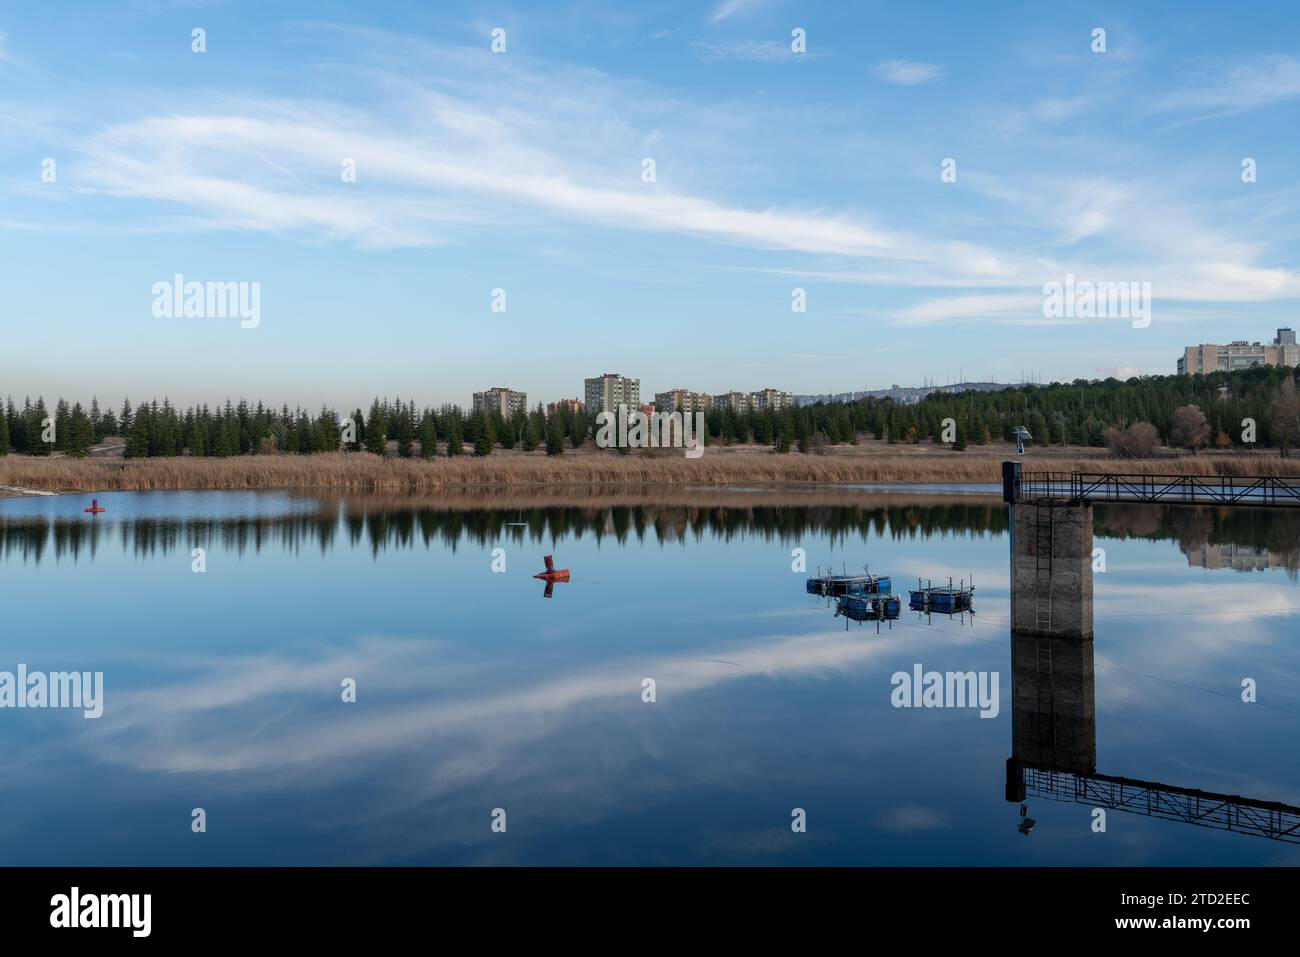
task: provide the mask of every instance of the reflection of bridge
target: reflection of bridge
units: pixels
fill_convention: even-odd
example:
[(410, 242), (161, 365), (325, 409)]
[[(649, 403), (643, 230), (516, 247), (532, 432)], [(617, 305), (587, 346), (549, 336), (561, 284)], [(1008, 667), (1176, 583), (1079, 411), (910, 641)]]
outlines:
[[(1098, 773), (1093, 652), (1093, 531), (1092, 500), (1123, 501), (1099, 494), (1090, 498), (1086, 482), (1074, 486), (1085, 494), (1073, 497), (1058, 483), (1041, 484), (1028, 476), (1022, 482), (1016, 462), (1004, 464), (1004, 496), (1011, 509), (1011, 613), (1013, 749), (1007, 763), (1006, 800), (1021, 803), (1030, 795), (1131, 812), (1217, 829), (1234, 831), (1300, 844), (1300, 807)], [(1189, 501), (1172, 497), (1144, 501)], [(1264, 504), (1253, 500), (1219, 504)]]
[[(1055, 800), (1072, 801), (1092, 806), (1125, 811), (1222, 830), (1237, 831), (1300, 845), (1300, 808), (1282, 804), (1101, 774), (1079, 774), (1047, 768), (1024, 766), (1018, 769), (1018, 787), (1028, 794)], [(1019, 796), (1008, 795), (1008, 800), (1023, 800), (1026, 794), (1017, 792)]]

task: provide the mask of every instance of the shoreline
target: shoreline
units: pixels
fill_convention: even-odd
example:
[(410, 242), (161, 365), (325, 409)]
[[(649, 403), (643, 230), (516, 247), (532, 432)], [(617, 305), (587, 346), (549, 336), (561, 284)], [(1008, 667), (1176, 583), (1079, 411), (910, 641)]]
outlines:
[[(942, 447), (896, 446), (868, 442), (839, 447), (825, 454), (776, 454), (766, 449), (722, 447), (693, 460), (661, 452), (624, 455), (584, 449), (556, 457), (532, 454), (500, 454), (424, 460), (376, 456), (361, 452), (322, 453), (313, 455), (250, 455), (222, 458), (87, 458), (0, 456), (0, 497), (122, 491), (177, 490), (281, 490), (406, 493), (611, 490), (652, 486), (701, 491), (721, 489), (860, 486), (859, 492), (885, 491), (891, 486), (1001, 486), (1001, 462), (1014, 458), (1014, 449), (1001, 443), (957, 452)], [(1300, 460), (1262, 452), (1204, 452), (1135, 460), (1115, 457), (1100, 449), (1068, 448), (1029, 449), (1025, 457), (1025, 471), (1088, 471), (1154, 474), (1300, 477)], [(951, 488), (949, 495), (978, 489)]]

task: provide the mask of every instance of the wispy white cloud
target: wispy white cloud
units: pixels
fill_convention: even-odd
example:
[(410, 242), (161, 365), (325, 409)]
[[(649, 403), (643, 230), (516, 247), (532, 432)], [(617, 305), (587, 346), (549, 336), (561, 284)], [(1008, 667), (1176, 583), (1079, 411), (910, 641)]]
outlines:
[(1219, 67), (1201, 79), (1198, 83), (1158, 99), (1156, 105), (1163, 109), (1204, 110), (1220, 114), (1241, 112), (1300, 98), (1300, 59), (1289, 55), (1271, 54), (1256, 57), (1250, 60)]
[(721, 0), (714, 8), (709, 18), (710, 23), (718, 23), (730, 19), (747, 11), (758, 5), (759, 0)]
[[(1008, 293), (1004, 294), (973, 294), (931, 298), (901, 310), (895, 316), (895, 323), (901, 325), (926, 325), (959, 321), (997, 322), (1001, 324), (1039, 324), (1049, 322), (1043, 315), (1043, 295), (1029, 293)], [(1065, 320), (1049, 320), (1058, 324), (1064, 324)]]
[[(383, 248), (435, 245), (493, 229), (544, 230), (557, 219), (744, 247), (768, 255), (769, 271), (830, 281), (954, 290), (959, 294), (930, 297), (879, 313), (905, 326), (955, 321), (1015, 324), (1053, 322), (1042, 317), (1042, 284), (1072, 274), (1095, 281), (1151, 281), (1158, 300), (1224, 302), (1300, 297), (1300, 276), (1275, 258), (1261, 235), (1243, 234), (1158, 184), (1105, 175), (1001, 179), (966, 167), (952, 197), (974, 188), (1000, 220), (1016, 223), (1015, 234), (915, 216), (901, 225), (866, 208), (850, 212), (803, 204), (756, 206), (729, 199), (721, 188), (691, 189), (691, 176), (664, 176), (676, 157), (713, 156), (759, 121), (742, 107), (685, 104), (652, 87), (582, 68), (494, 61), (490, 80), (484, 78), (481, 50), (421, 46), (412, 40), (354, 31), (350, 37), (383, 45), (387, 59), (348, 74), (374, 88), (373, 108), (363, 112), (325, 101), (250, 99), (188, 100), (185, 113), (158, 108), (68, 143), (67, 178), (76, 188), (135, 202), (152, 226), (262, 231)], [(659, 183), (640, 182), (639, 157), (659, 157)], [(344, 185), (338, 175), (344, 157), (357, 160), (359, 183)], [(755, 56), (787, 56), (787, 46), (774, 42), (748, 46)], [(968, 240), (966, 236), (996, 237), (1001, 246)]]
[[(481, 671), (443, 661), (440, 644), (372, 637), (322, 656), (267, 655), (220, 663), (176, 684), (122, 692), (84, 739), (100, 758), (143, 769), (179, 772), (249, 770), (274, 774), (300, 767), (336, 768), (354, 758), (401, 750), (417, 740), (430, 741), (467, 734), (513, 751), (548, 733), (570, 713), (625, 700), (646, 673), (659, 676), (660, 687), (678, 696), (762, 674), (774, 680), (842, 673), (862, 668), (889, 652), (891, 639), (868, 643), (845, 642), (839, 630), (814, 634), (761, 636), (736, 645), (650, 659), (610, 660), (503, 688), (484, 682)], [(306, 725), (277, 722), (275, 709), (288, 698), (313, 699), (323, 688), (337, 688), (338, 675), (354, 675), (364, 687), (417, 691), (416, 701), (391, 693), (392, 705), (359, 716), (325, 717)], [(497, 749), (486, 748), (487, 761)]]
[(797, 58), (787, 43), (770, 40), (753, 40), (718, 42), (699, 40), (692, 44), (701, 54), (706, 61), (741, 60), (755, 62), (772, 62), (793, 61)]
[(904, 86), (912, 86), (932, 82), (943, 77), (945, 70), (941, 65), (905, 60), (892, 60), (879, 63), (871, 68), (871, 73), (879, 79), (892, 84)]

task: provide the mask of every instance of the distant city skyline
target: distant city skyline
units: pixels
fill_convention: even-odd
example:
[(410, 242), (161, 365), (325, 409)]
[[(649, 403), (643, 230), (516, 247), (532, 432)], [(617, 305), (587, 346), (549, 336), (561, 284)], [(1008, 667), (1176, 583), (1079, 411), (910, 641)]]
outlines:
[[(601, 369), (622, 369), (654, 390), (838, 392), (963, 379), (1008, 382), (1169, 374), (1187, 343), (1256, 340), (1275, 327), (1296, 327), (1300, 129), (1300, 22), (1290, 9), (1106, 3), (1089, 7), (950, 5), (938, 10), (764, 0), (632, 8), (599, 3), (403, 6), (119, 1), (0, 10), (0, 395), (138, 402), (165, 395), (179, 405), (237, 399), (344, 408), (376, 394), (464, 406), (488, 383), (506, 383), (546, 402), (575, 396), (575, 383)], [(1044, 285), (1067, 280), (1151, 284), (1151, 324), (1045, 315)], [(229, 286), (257, 317), (214, 312), (211, 295)], [(205, 288), (191, 315), (178, 276)]]

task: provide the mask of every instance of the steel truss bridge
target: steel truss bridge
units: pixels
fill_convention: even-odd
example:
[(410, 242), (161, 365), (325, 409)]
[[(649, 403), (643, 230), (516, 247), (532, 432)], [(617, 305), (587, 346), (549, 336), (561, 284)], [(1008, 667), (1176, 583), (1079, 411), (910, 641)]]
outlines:
[(1004, 472), (1004, 496), (1011, 502), (1035, 500), (1055, 500), (1089, 504), (1095, 502), (1151, 503), (1232, 506), (1300, 507), (1300, 478), (1221, 476), (1203, 476), (1078, 472)]

